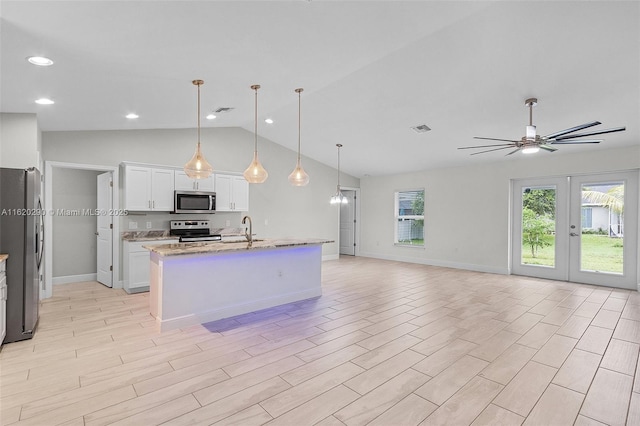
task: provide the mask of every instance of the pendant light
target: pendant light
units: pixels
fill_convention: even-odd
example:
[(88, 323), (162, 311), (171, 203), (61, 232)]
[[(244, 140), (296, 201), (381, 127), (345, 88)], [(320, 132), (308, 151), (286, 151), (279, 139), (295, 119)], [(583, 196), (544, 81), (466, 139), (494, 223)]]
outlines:
[(192, 83), (197, 86), (198, 91), (197, 100), (197, 144), (195, 153), (189, 162), (184, 165), (184, 170), (188, 177), (195, 179), (204, 179), (209, 177), (213, 171), (212, 167), (203, 156), (201, 151), (200, 134), (200, 86), (205, 82), (202, 80), (193, 80)]
[(257, 109), (258, 97), (257, 90), (262, 86), (258, 85), (252, 85), (251, 87), (255, 92), (255, 119), (254, 136), (255, 140), (254, 145), (254, 153), (253, 160), (243, 174), (246, 180), (250, 183), (264, 183), (268, 177), (268, 173), (261, 164), (258, 158), (258, 154), (257, 145), (258, 141), (257, 130), (258, 116)]
[(348, 198), (342, 194), (340, 184), (340, 148), (344, 145), (340, 144), (336, 144), (338, 153), (337, 158), (338, 159), (337, 164), (337, 190), (335, 194), (331, 197), (330, 202), (332, 204), (348, 204)]
[(300, 95), (304, 88), (299, 88), (294, 90), (298, 95), (299, 100), (298, 105), (298, 144), (297, 163), (295, 168), (292, 173), (288, 177), (288, 179), (291, 184), (295, 186), (306, 186), (309, 182), (309, 176), (304, 170), (301, 165), (300, 140), (301, 142), (300, 133), (301, 121), (300, 116), (301, 118), (300, 109), (301, 111), (300, 102)]

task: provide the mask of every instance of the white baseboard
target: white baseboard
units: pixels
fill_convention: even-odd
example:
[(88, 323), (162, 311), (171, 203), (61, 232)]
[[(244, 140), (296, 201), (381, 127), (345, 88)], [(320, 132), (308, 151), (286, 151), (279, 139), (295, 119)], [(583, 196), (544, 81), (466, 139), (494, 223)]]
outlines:
[(92, 274), (86, 274), (55, 277), (52, 278), (52, 285), (63, 284), (80, 282), (91, 281), (97, 281), (97, 272)]
[(400, 256), (384, 255), (373, 253), (360, 252), (360, 257), (367, 257), (379, 259), (419, 264), (465, 270), (480, 272), (491, 273), (503, 275), (508, 275), (509, 271), (507, 267), (503, 268), (493, 267), (488, 267), (484, 265), (471, 264), (437, 260), (430, 259), (408, 258)]
[(334, 260), (338, 260), (339, 258), (339, 254), (335, 254), (331, 255), (323, 255), (322, 257), (322, 261)]

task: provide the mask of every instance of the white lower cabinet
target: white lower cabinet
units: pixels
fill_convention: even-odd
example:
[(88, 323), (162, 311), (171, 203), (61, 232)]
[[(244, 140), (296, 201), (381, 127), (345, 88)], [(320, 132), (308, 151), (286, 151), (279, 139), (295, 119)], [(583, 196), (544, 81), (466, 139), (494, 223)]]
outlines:
[(2, 344), (6, 335), (6, 311), (7, 295), (6, 272), (6, 261), (0, 261), (0, 345)]
[(142, 246), (152, 245), (176, 243), (180, 241), (176, 239), (174, 240), (131, 241), (124, 241), (123, 248), (123, 266), (124, 288), (127, 293), (135, 293), (149, 291), (150, 273), (150, 252)]

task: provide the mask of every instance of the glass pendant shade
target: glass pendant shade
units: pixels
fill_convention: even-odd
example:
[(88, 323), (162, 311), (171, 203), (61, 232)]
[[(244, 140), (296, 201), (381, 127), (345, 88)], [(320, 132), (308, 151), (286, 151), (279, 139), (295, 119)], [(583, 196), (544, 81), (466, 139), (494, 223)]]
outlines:
[(340, 181), (340, 148), (344, 145), (340, 144), (336, 144), (337, 150), (337, 189), (336, 193), (332, 196), (330, 200), (330, 204), (348, 204), (348, 200), (346, 196), (341, 192)]
[(294, 186), (306, 186), (309, 182), (309, 176), (302, 167), (299, 158), (296, 166), (293, 171), (288, 177), (289, 182)]
[(348, 200), (346, 196), (340, 191), (340, 187), (338, 185), (337, 192), (331, 197), (330, 202), (330, 204), (348, 204)]
[(200, 142), (198, 141), (195, 153), (189, 162), (184, 165), (184, 170), (188, 177), (195, 179), (203, 179), (209, 177), (213, 171), (212, 167), (207, 161), (202, 154)]
[(265, 182), (268, 177), (268, 173), (261, 164), (259, 160), (257, 151), (255, 150), (253, 160), (247, 169), (243, 173), (244, 178), (250, 183), (261, 183)]
[(255, 92), (255, 106), (254, 110), (255, 114), (254, 129), (254, 153), (253, 160), (243, 174), (244, 178), (250, 183), (264, 183), (268, 177), (268, 173), (259, 161), (257, 143), (257, 122), (258, 124), (257, 107), (258, 101), (257, 90), (262, 86), (258, 85), (252, 85), (251, 87)]
[(213, 168), (204, 157), (201, 151), (200, 134), (200, 86), (205, 82), (201, 80), (195, 80), (191, 82), (198, 87), (197, 107), (197, 143), (196, 150), (191, 160), (184, 165), (184, 171), (187, 175), (189, 177), (193, 179), (204, 179), (209, 177), (213, 173)]

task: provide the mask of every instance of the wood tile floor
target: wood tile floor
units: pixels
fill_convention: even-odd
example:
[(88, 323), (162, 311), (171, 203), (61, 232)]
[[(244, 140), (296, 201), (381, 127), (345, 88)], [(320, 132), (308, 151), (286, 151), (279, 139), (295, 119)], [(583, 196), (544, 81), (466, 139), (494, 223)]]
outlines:
[(156, 425), (214, 424), (219, 425), (500, 425), (640, 425), (640, 376), (637, 369), (640, 344), (640, 295), (636, 292), (520, 277), (496, 275), (363, 258), (345, 257), (323, 263), (323, 297), (185, 329), (158, 333), (148, 313), (147, 294), (128, 295), (122, 290), (111, 290), (97, 283), (80, 283), (55, 286), (54, 297), (42, 302), (39, 330), (32, 340), (5, 345), (0, 353), (0, 423), (4, 425)]

